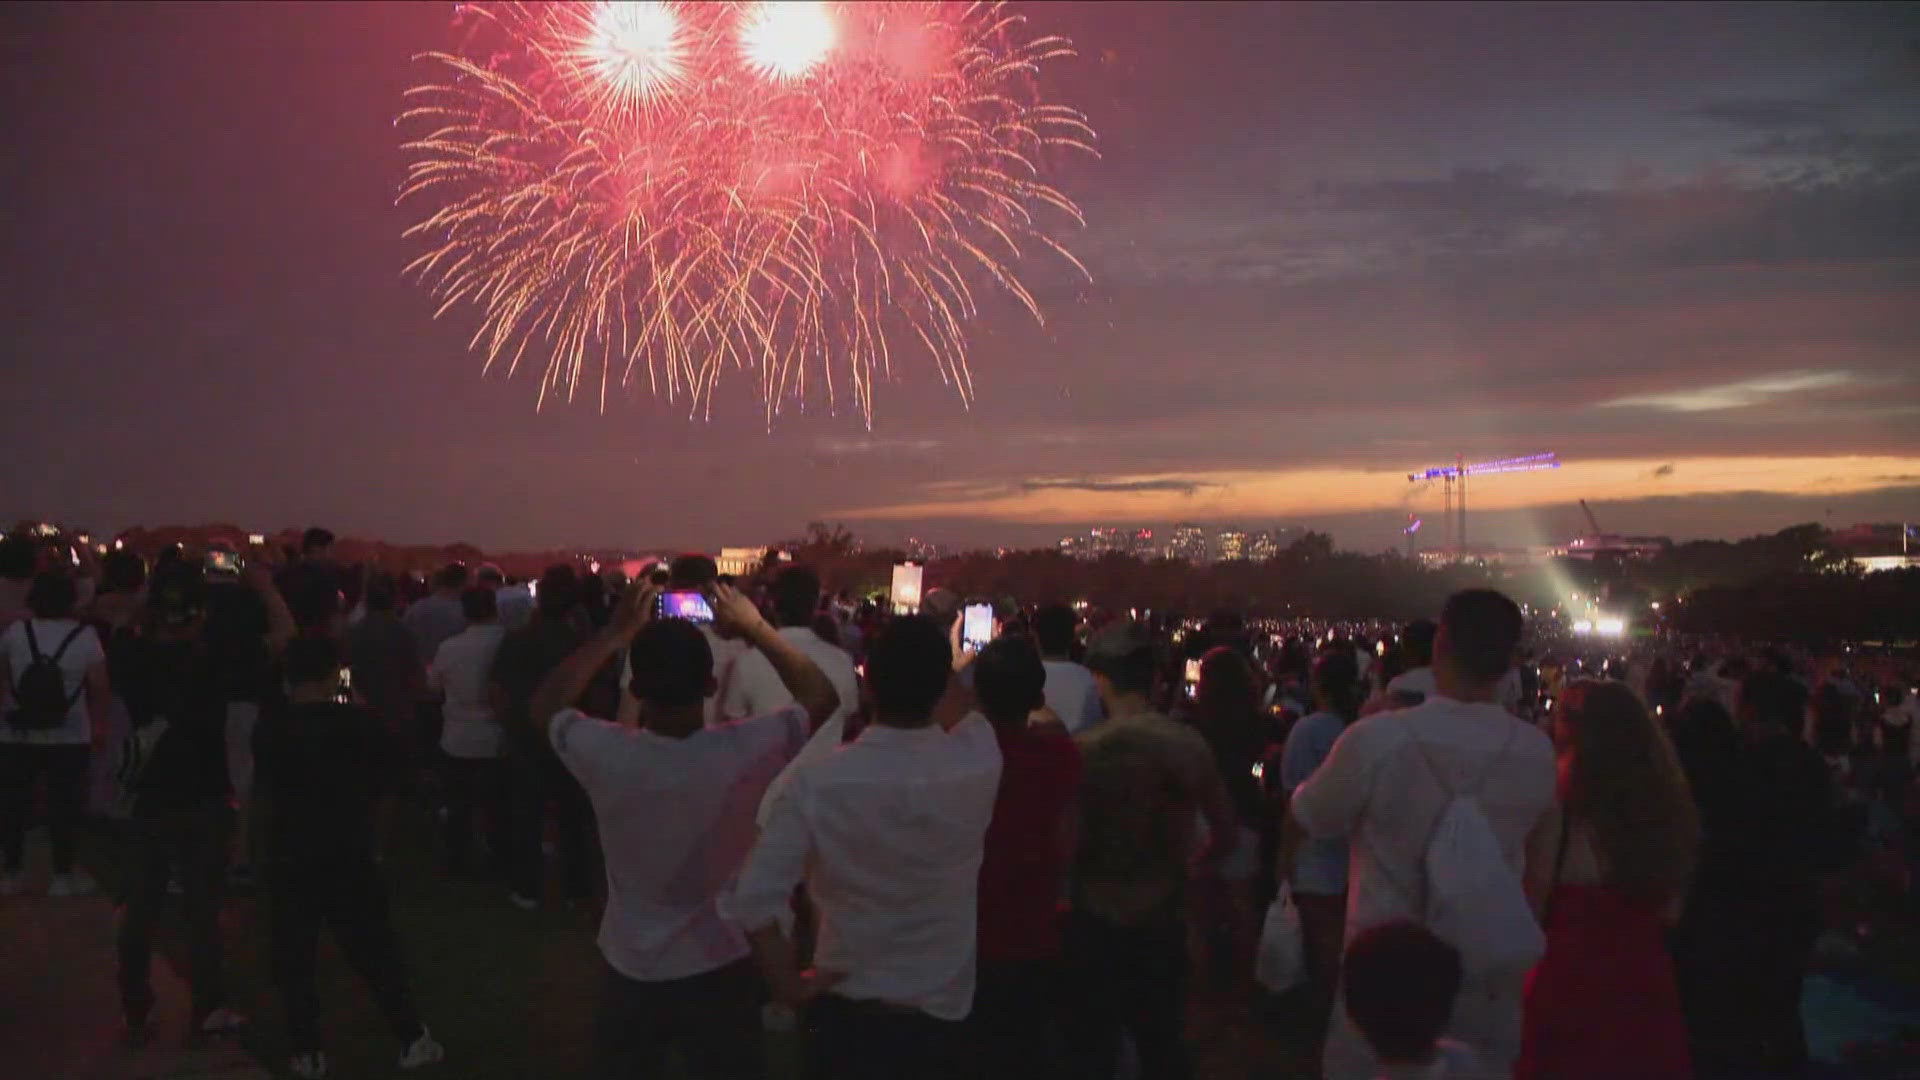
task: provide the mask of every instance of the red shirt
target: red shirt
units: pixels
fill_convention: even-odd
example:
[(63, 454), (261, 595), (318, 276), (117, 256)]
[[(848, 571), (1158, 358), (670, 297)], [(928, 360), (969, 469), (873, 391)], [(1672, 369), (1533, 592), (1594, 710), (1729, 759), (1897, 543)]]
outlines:
[(978, 956), (983, 963), (1044, 959), (1058, 954), (1057, 908), (1070, 856), (1063, 830), (1081, 778), (1080, 751), (1070, 736), (1056, 728), (1010, 728), (994, 726), (1004, 763), (992, 820), (986, 833), (980, 874)]

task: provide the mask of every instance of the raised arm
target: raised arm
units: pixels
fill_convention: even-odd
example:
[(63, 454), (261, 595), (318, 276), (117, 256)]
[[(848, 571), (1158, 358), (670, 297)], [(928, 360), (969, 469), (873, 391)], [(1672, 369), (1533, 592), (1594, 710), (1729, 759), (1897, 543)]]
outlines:
[(841, 704), (838, 692), (818, 665), (768, 624), (752, 601), (731, 586), (717, 583), (713, 588), (712, 603), (717, 625), (743, 638), (759, 649), (770, 663), (784, 686), (798, 704), (805, 708), (816, 727), (834, 714)]
[(635, 583), (623, 596), (606, 629), (588, 641), (548, 674), (535, 690), (530, 700), (528, 715), (543, 738), (549, 736), (549, 728), (554, 717), (577, 702), (607, 662), (629, 646), (639, 631), (652, 617), (657, 589), (646, 583)]

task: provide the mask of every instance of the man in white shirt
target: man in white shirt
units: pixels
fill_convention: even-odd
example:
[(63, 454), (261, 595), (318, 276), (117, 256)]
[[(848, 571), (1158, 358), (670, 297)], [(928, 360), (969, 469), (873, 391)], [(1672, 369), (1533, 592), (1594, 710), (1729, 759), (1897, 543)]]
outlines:
[[(844, 650), (820, 638), (810, 626), (821, 594), (818, 575), (805, 566), (788, 566), (775, 581), (773, 590), (774, 612), (779, 635), (815, 662), (828, 676), (840, 698), (840, 705), (819, 729), (806, 748), (768, 790), (758, 816), (761, 821), (792, 770), (835, 750), (844, 740), (845, 722), (860, 704), (858, 677), (851, 658)], [(724, 722), (770, 714), (794, 702), (768, 655), (756, 650), (742, 654), (734, 669), (731, 683), (719, 708)]]
[[(711, 601), (719, 624), (760, 648), (794, 702), (756, 719), (713, 727), (704, 723), (703, 702), (711, 690), (713, 661), (705, 639), (689, 622), (653, 617), (657, 589), (636, 585), (622, 601), (609, 627), (556, 668), (535, 691), (528, 711), (593, 802), (604, 851), (609, 893), (598, 942), (608, 969), (596, 1020), (597, 1055), (604, 1076), (660, 1076), (669, 1050), (679, 1047), (694, 1077), (751, 1080), (765, 1075), (758, 981), (741, 928), (721, 915), (718, 899), (754, 840), (753, 813), (767, 784), (798, 753), (816, 726), (839, 708), (838, 693), (817, 665), (764, 622), (751, 602), (727, 586), (715, 586)], [(586, 716), (572, 707), (616, 653), (627, 653), (640, 714), (637, 729)]]
[[(771, 810), (728, 906), (747, 934), (776, 1000), (793, 1008), (804, 1004), (814, 1074), (844, 1080), (966, 1076), (964, 1028), (975, 990), (978, 877), (1002, 767), (996, 736), (985, 718), (969, 714), (966, 692), (952, 675), (953, 651), (946, 634), (925, 617), (906, 617), (892, 622), (872, 644), (867, 665), (873, 720), (852, 743), (793, 772)], [(790, 896), (804, 875), (820, 920), (817, 980), (802, 975), (785, 930)]]
[[(33, 577), (25, 598), (28, 614), (0, 631), (0, 848), (4, 848), (4, 868), (0, 872), (0, 896), (16, 895), (23, 887), (24, 833), (38, 780), (44, 776), (53, 868), (48, 893), (57, 897), (92, 892), (93, 881), (75, 868), (77, 838), (85, 807), (90, 751), (98, 717), (103, 717), (111, 696), (103, 647), (94, 629), (76, 619), (77, 587), (73, 579), (62, 571), (43, 571)], [(37, 710), (20, 698), (24, 679), (37, 658), (54, 665), (42, 671), (58, 671), (58, 688), (46, 683), (42, 689), (53, 691)]]
[[(1421, 919), (1427, 884), (1424, 866), (1426, 842), (1454, 793), (1475, 797), (1513, 870), (1524, 880), (1526, 841), (1554, 803), (1555, 753), (1546, 734), (1510, 715), (1495, 699), (1517, 648), (1523, 625), (1517, 605), (1492, 590), (1468, 590), (1450, 597), (1441, 619), (1433, 656), (1436, 692), (1420, 705), (1362, 719), (1345, 730), (1328, 759), (1292, 796), (1291, 815), (1309, 835), (1318, 838), (1350, 837), (1351, 853), (1347, 940), (1376, 925), (1396, 919)], [(1449, 1031), (1505, 1076), (1510, 1071), (1519, 1046), (1524, 976), (1469, 978), (1458, 997)], [(1380, 1066), (1343, 1012), (1335, 1011), (1326, 1046), (1324, 1073), (1330, 1080), (1365, 1080), (1380, 1074)]]
[(477, 573), (478, 583), (495, 591), (500, 624), (508, 632), (518, 629), (526, 624), (532, 616), (535, 606), (533, 593), (526, 584), (509, 584), (503, 572), (491, 563), (482, 565)]
[[(713, 658), (714, 689), (710, 690), (703, 704), (703, 716), (710, 727), (722, 719), (720, 705), (731, 685), (736, 665), (749, 648), (746, 643), (710, 626), (703, 625), (698, 628), (706, 639)], [(718, 579), (717, 563), (704, 554), (689, 554), (675, 558), (669, 566), (668, 591), (709, 591)], [(622, 693), (618, 721), (630, 725), (638, 721), (638, 699), (629, 693)], [(630, 662), (623, 659), (619, 682), (622, 688), (628, 687), (632, 675)]]
[(460, 594), (466, 629), (440, 643), (429, 669), (429, 684), (445, 694), (440, 745), (446, 782), (447, 815), (445, 823), (446, 869), (452, 875), (470, 873), (469, 858), (475, 809), (484, 815), (491, 860), (504, 872), (509, 838), (503, 756), (504, 732), (495, 710), (489, 675), (505, 632), (498, 622), (494, 590), (477, 585)]
[(1070, 659), (1077, 619), (1072, 609), (1063, 604), (1040, 609), (1034, 620), (1034, 630), (1046, 674), (1044, 693), (1048, 709), (1058, 716), (1069, 733), (1076, 734), (1098, 723), (1104, 715), (1099, 691), (1091, 671)]

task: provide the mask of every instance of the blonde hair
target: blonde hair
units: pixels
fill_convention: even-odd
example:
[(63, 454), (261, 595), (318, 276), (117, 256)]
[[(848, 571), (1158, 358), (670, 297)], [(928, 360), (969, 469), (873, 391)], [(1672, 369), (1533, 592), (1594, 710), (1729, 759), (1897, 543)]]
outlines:
[(1639, 699), (1625, 684), (1584, 680), (1573, 683), (1563, 695), (1558, 716), (1572, 731), (1571, 759), (1562, 793), (1566, 811), (1584, 828), (1600, 861), (1606, 883), (1637, 897), (1662, 903), (1684, 893), (1692, 873), (1700, 836), (1700, 822), (1686, 777), (1668, 738)]

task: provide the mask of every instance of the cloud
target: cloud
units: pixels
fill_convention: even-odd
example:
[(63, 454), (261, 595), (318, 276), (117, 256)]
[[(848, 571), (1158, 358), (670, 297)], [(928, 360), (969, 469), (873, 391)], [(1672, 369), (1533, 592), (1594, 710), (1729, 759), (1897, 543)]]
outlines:
[(1740, 127), (1766, 130), (1824, 125), (1836, 122), (1847, 114), (1848, 108), (1840, 102), (1823, 99), (1784, 99), (1751, 98), (1747, 99), (1725, 99), (1709, 102), (1685, 111), (1687, 116)]
[(1659, 466), (1648, 473), (1648, 477), (1654, 479), (1658, 479), (1670, 477), (1674, 475), (1676, 471), (1675, 463), (1669, 462)]
[(1849, 386), (1859, 381), (1850, 371), (1784, 373), (1695, 389), (1621, 397), (1600, 403), (1599, 408), (1647, 408), (1670, 412), (1693, 413), (1745, 408), (1761, 404), (1782, 395)]
[(1177, 478), (1139, 480), (1045, 479), (1026, 480), (1020, 484), (1021, 491), (1032, 492), (1052, 490), (1103, 493), (1173, 493), (1191, 497), (1201, 490), (1221, 486), (1197, 480)]

